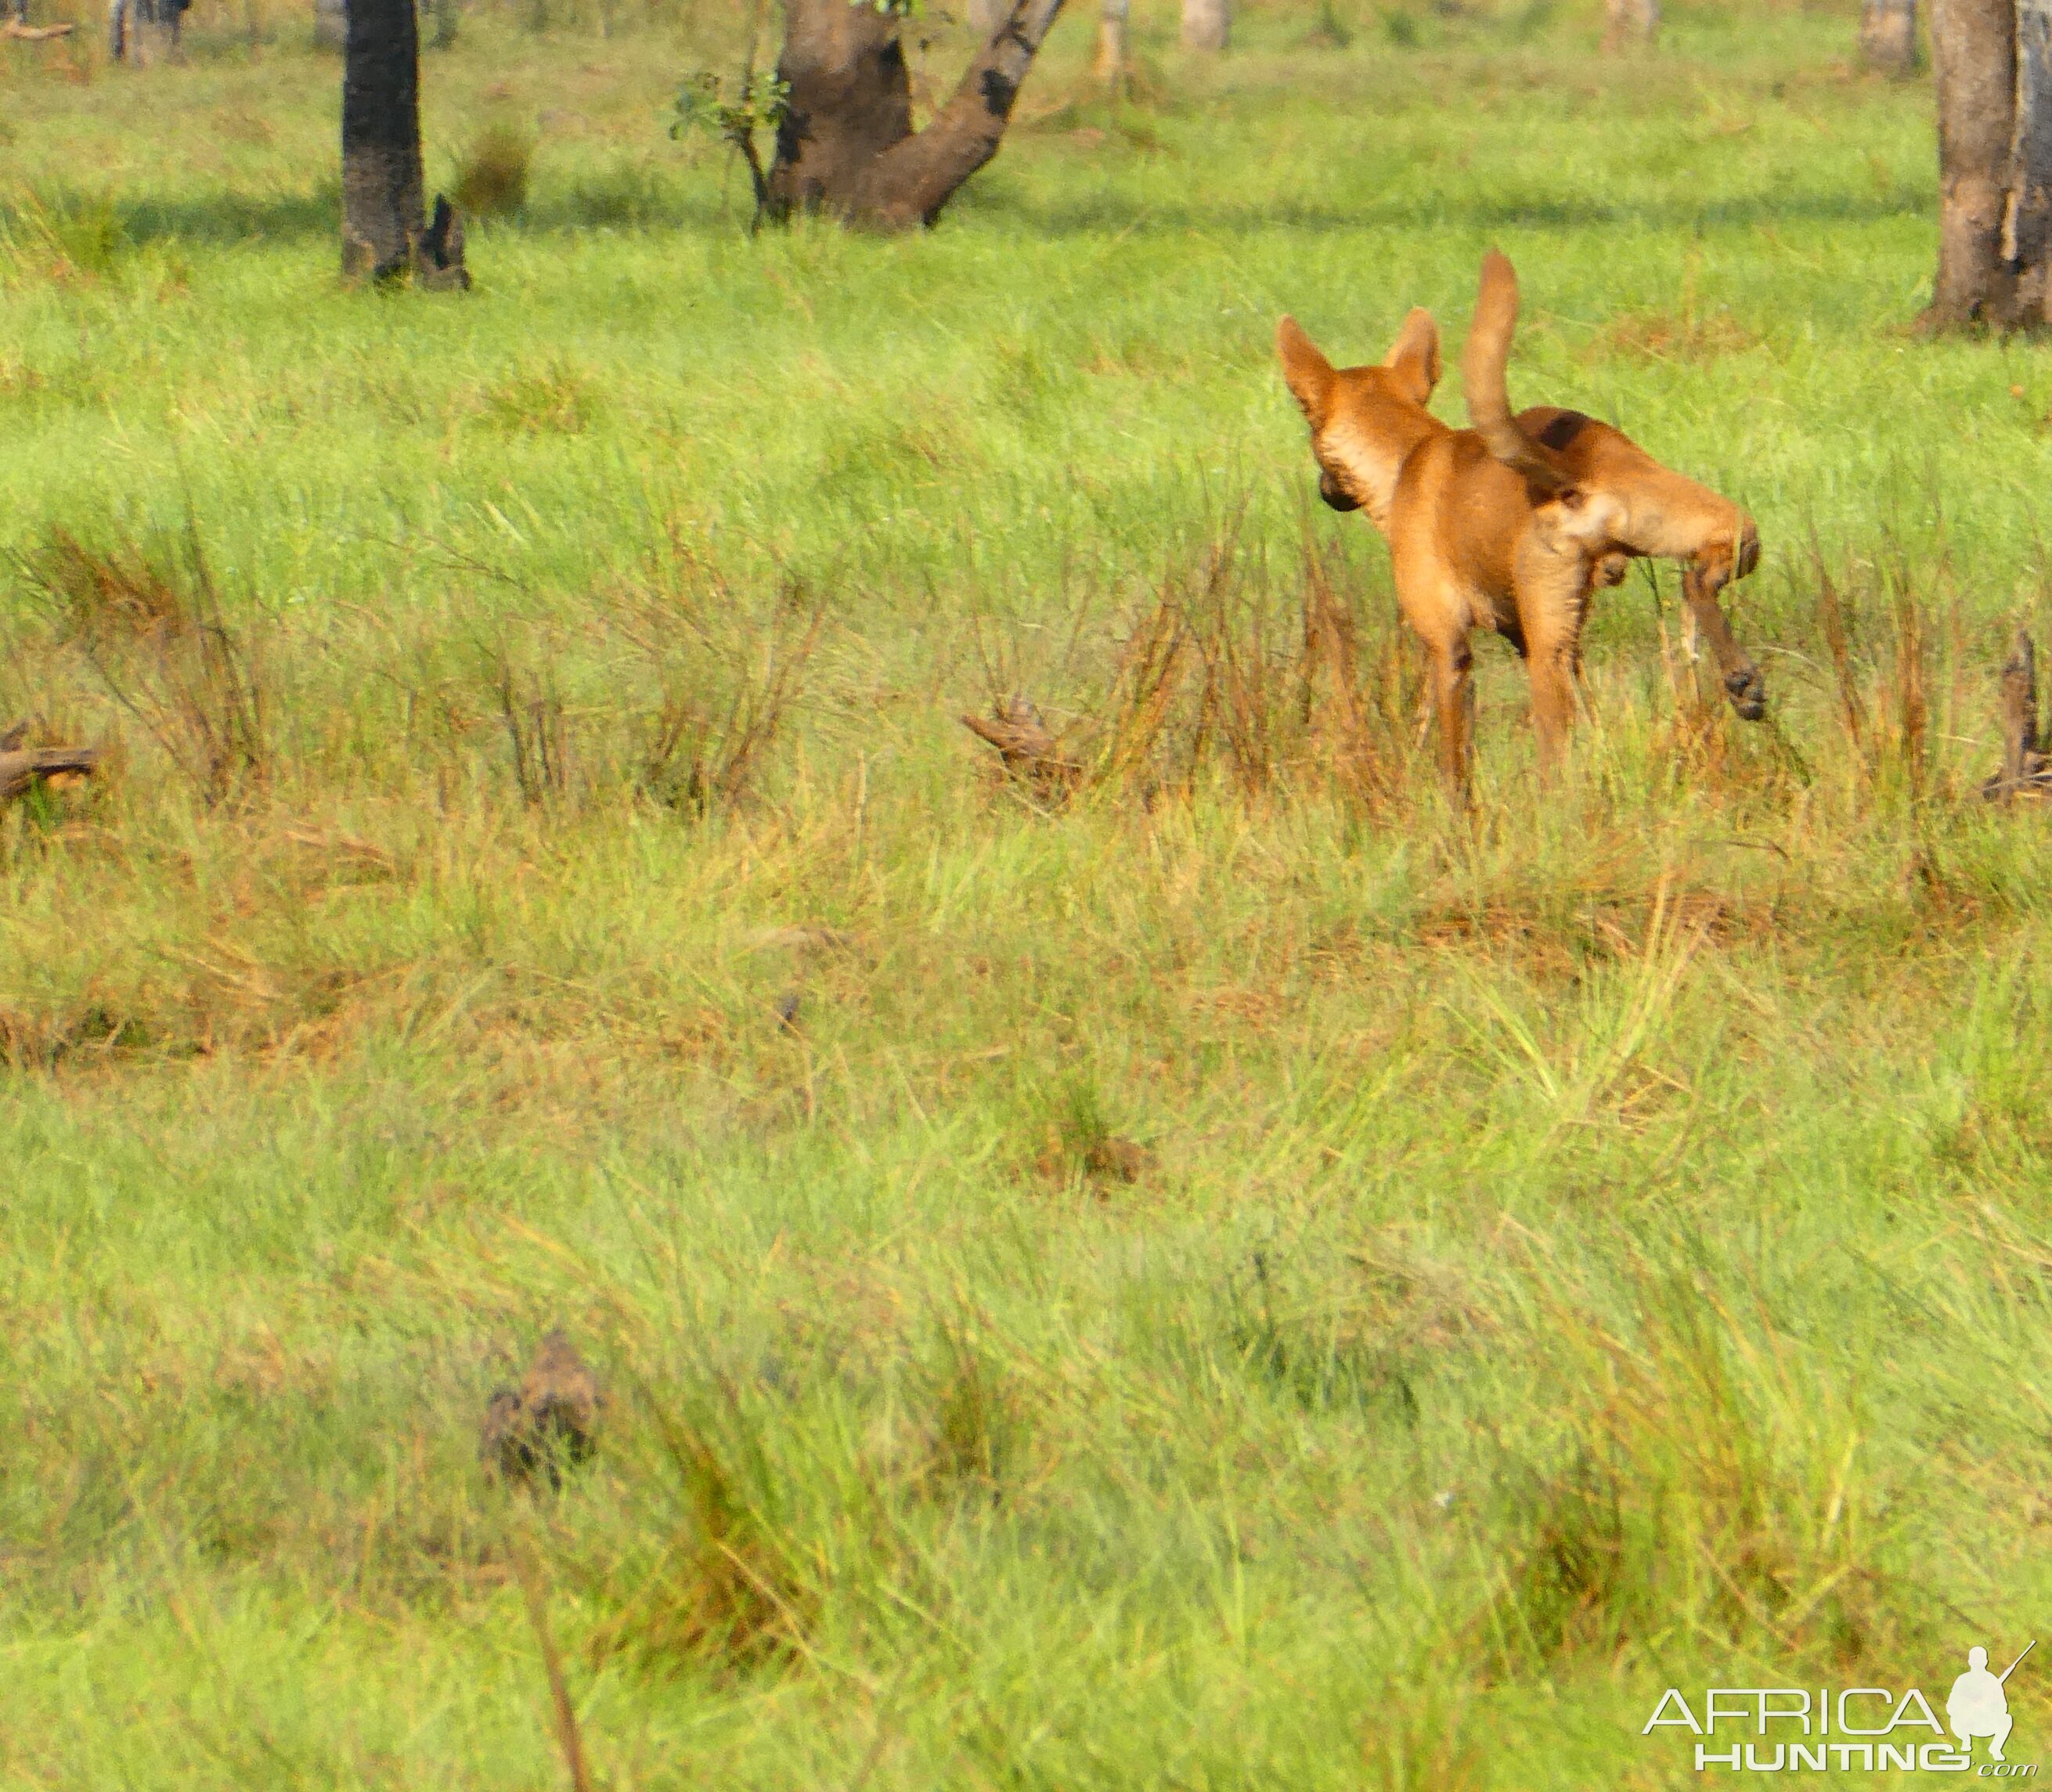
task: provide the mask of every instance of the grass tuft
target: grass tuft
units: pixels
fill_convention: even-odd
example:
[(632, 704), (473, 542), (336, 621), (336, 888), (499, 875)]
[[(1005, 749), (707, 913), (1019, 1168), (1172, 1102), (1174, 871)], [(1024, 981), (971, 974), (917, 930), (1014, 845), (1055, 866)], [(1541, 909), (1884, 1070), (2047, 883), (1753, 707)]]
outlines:
[(766, 1433), (764, 1415), (730, 1387), (715, 1389), (682, 1414), (664, 1414), (657, 1422), (673, 1479), (669, 1490), (676, 1512), (668, 1538), (656, 1558), (634, 1571), (639, 1577), (591, 1634), (590, 1654), (597, 1666), (618, 1657), (646, 1671), (672, 1672), (691, 1667), (726, 1678), (770, 1668), (804, 1651), (825, 1590), (793, 1512), (793, 1495)]
[(92, 284), (112, 280), (121, 272), (134, 248), (131, 237), (115, 202), (108, 196), (70, 194), (45, 198), (30, 192), (16, 199), (10, 215), (0, 218), (0, 251), (5, 251), (17, 277)]
[(512, 435), (580, 436), (591, 429), (604, 413), (604, 401), (586, 371), (567, 362), (558, 360), (520, 369), (489, 385), (483, 393), (482, 407), (485, 419), (495, 428)]
[[(535, 145), (533, 137), (502, 121), (490, 124), (480, 133), (459, 162), (451, 192), (452, 201), (467, 215), (480, 218), (511, 217), (520, 213), (527, 206)], [(444, 13), (453, 18), (453, 7), (437, 10), (437, 24)]]
[(208, 804), (221, 804), (261, 784), (268, 770), (268, 693), (261, 659), (246, 630), (228, 620), (206, 557), (193, 530), (177, 554), (152, 554), (132, 543), (107, 550), (91, 547), (60, 529), (24, 560), (23, 575), (53, 612), (59, 642), (81, 656), (105, 691), (149, 736)]
[(926, 1371), (923, 1398), (931, 1413), (918, 1485), (930, 1498), (975, 1496), (995, 1502), (1018, 1465), (1025, 1438), (1020, 1393), (977, 1328), (944, 1320), (937, 1326), (936, 1360)]
[(1568, 1405), (1565, 1461), (1537, 1480), (1524, 1499), (1529, 1538), (1484, 1622), (1497, 1673), (1585, 1657), (1603, 1663), (1717, 1645), (1771, 1649), (1780, 1660), (1837, 1673), (1898, 1658), (1904, 1614), (1917, 1602), (1884, 1566), (1885, 1532), (1876, 1524), (1862, 1453), (1864, 1426), (1857, 1406), (1812, 1378), (1785, 1340), (1743, 1331), (1721, 1300), (1687, 1275), (1643, 1280), (1637, 1336), (1627, 1342), (1566, 1311), (1555, 1316), (1584, 1379)]

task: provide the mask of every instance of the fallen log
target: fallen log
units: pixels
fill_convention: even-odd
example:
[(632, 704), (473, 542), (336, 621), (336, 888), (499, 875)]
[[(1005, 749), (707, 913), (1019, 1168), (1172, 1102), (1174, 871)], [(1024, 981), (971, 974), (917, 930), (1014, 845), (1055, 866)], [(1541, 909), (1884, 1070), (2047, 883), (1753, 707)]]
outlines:
[(0, 736), (0, 804), (15, 800), (35, 785), (56, 777), (92, 774), (102, 755), (99, 749), (82, 747), (25, 748), (26, 724), (18, 724)]
[(63, 38), (70, 36), (76, 29), (73, 22), (65, 22), (40, 27), (30, 26), (17, 18), (10, 18), (0, 25), (0, 37), (22, 41), (37, 42)]
[(994, 702), (989, 720), (968, 713), (959, 717), (962, 726), (997, 750), (1005, 772), (1033, 788), (1044, 799), (1058, 800), (1072, 789), (1082, 773), (1082, 765), (1064, 750), (1060, 739), (1048, 729), (1036, 707), (1026, 698), (1017, 697)]

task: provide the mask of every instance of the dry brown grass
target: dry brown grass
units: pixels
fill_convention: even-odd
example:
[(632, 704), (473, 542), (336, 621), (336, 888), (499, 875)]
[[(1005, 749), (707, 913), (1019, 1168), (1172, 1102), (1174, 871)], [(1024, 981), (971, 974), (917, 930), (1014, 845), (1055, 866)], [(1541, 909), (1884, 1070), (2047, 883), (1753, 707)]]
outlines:
[(1654, 311), (1625, 315), (1599, 332), (1583, 352), (1584, 359), (1594, 361), (1619, 358), (1702, 363), (1758, 347), (1765, 337), (1726, 311), (1718, 311), (1706, 315), (1686, 311), (1681, 314)]
[[(1843, 750), (1865, 792), (1897, 783), (1913, 801), (1924, 795), (1935, 770), (1933, 741), (1933, 658), (1929, 600), (1920, 593), (1916, 576), (1900, 554), (1891, 555), (1878, 570), (1852, 567), (1835, 577), (1814, 539), (1808, 552), (1816, 628), (1832, 676), (1835, 718), (1843, 734)], [(1882, 589), (1877, 594), (1871, 587), (1877, 577)]]
[(24, 561), (23, 575), (53, 612), (57, 643), (80, 655), (109, 696), (147, 731), (167, 758), (210, 805), (245, 795), (263, 783), (270, 767), (267, 690), (261, 658), (246, 628), (229, 623), (195, 528), (178, 555), (152, 554), (135, 546), (94, 549), (61, 529)]
[(703, 612), (687, 606), (675, 611), (672, 626), (723, 666), (724, 689), (692, 678), (688, 670), (672, 663), (663, 675), (660, 702), (647, 732), (638, 773), (642, 787), (665, 804), (701, 815), (732, 808), (754, 791), (804, 694), (807, 672), (826, 620), (824, 607), (809, 603), (801, 585), (786, 585), (771, 623), (756, 641), (722, 640)]
[(1658, 924), (1677, 926), (1713, 947), (1760, 946), (1788, 937), (1801, 918), (1802, 904), (1780, 891), (1750, 898), (1709, 888), (1675, 887), (1665, 894), (1607, 884), (1562, 886), (1520, 900), (1510, 894), (1491, 894), (1478, 903), (1450, 895), (1430, 900), (1415, 914), (1405, 931), (1408, 938), (1423, 946), (1481, 956), (1513, 966), (1543, 982), (1571, 983), (1592, 967), (1631, 962), (1643, 957), (1651, 930)]
[(1698, 294), (1700, 260), (1694, 254), (1685, 259), (1674, 310), (1627, 311), (1599, 333), (1581, 352), (1585, 361), (1616, 358), (1700, 363), (1750, 350), (1765, 340), (1764, 335), (1722, 307), (1705, 307)]
[[(1058, 804), (1081, 787), (1135, 796), (1149, 804), (1165, 793), (1189, 794), (1216, 774), (1251, 801), (1319, 792), (1380, 817), (1391, 815), (1409, 786), (1421, 675), (1393, 625), (1368, 630), (1324, 555), (1307, 544), (1291, 589), (1246, 554), (1236, 522), (1230, 520), (1194, 566), (1172, 569), (1117, 627), (1099, 655), (1098, 675), (1086, 674), (1055, 712), (1065, 719), (1054, 726), (1028, 705), (1036, 750), (1012, 753), (1044, 800)], [(1016, 655), (993, 656), (980, 640), (997, 726), (1017, 737)], [(971, 724), (1004, 752), (989, 725)]]

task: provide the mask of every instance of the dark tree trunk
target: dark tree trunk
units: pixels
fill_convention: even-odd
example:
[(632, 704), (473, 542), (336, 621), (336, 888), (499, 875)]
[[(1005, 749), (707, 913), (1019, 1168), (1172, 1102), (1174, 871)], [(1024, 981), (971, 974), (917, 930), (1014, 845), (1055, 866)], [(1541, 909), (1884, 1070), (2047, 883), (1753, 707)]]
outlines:
[(898, 22), (868, 5), (852, 5), (848, 0), (789, 0), (786, 36), (777, 72), (789, 88), (789, 108), (778, 127), (775, 158), (768, 179), (768, 209), (777, 217), (809, 209), (850, 209), (854, 194), (878, 155), (911, 135), (910, 85)]
[(1940, 187), (1940, 254), (1928, 323), (1941, 330), (1981, 323), (2002, 328), (2039, 327), (2048, 323), (2048, 261), (2052, 261), (2052, 0), (1933, 0), (1931, 31), (1938, 102)]
[(1892, 76), (1904, 77), (1915, 72), (1918, 61), (1917, 30), (1917, 0), (1865, 0), (1858, 34), (1862, 58), (1869, 68)]
[(343, 267), (346, 277), (386, 279), (409, 268), (425, 224), (425, 194), (419, 123), (417, 29), (413, 0), (348, 0), (343, 110)]
[(932, 223), (955, 190), (996, 154), (1020, 87), (1063, 0), (1012, 0), (953, 95), (924, 131), (911, 129), (910, 85), (897, 18), (846, 0), (789, 0), (786, 38), (777, 72), (789, 86), (789, 112), (778, 128), (775, 160), (768, 176), (765, 210), (773, 217), (816, 209), (877, 229), (899, 230)]
[[(108, 49), (111, 60), (141, 67), (175, 58), (180, 49), (182, 14), (190, 0), (111, 0), (108, 14)], [(18, 9), (25, 19), (25, 3)]]
[(425, 221), (419, 118), (417, 29), (414, 0), (348, 0), (342, 123), (343, 222), (343, 265), (345, 279), (383, 281), (410, 272), (427, 287), (468, 288), (460, 221), (445, 201), (438, 198), (433, 225)]

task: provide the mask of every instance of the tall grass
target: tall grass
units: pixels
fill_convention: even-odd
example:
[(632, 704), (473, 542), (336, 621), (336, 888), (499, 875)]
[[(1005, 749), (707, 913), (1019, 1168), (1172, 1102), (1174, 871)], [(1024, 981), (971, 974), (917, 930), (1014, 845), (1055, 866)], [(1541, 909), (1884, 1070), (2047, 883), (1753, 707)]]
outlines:
[[(747, 230), (749, 199), (718, 155), (663, 135), (678, 82), (744, 53), (744, 12), (480, 9), (424, 65), (430, 161), (446, 180), (497, 127), (519, 133), (467, 299), (343, 295), (333, 280), (332, 63), (252, 14), (197, 14), (186, 67), (0, 61), (10, 188), (0, 187), (0, 723), (112, 748), (95, 780), (0, 814), (1, 1334), (0, 1782), (27, 1786), (544, 1784), (575, 1754), (594, 1785), (1533, 1787), (1655, 1783), (1675, 1764), (1638, 1731), (1666, 1684), (1923, 1684), (2040, 1610), (2046, 1441), (2043, 817), (1976, 796), (2001, 753), (1995, 678), (2015, 628), (2046, 621), (2035, 515), (2049, 393), (2018, 349), (1901, 338), (1933, 259), (1927, 101), (1847, 76), (1851, 17), (1781, 8), (1675, 14), (1655, 61), (1606, 69), (1592, 13), (1253, 9), (1222, 66), (1181, 57), (1170, 11), (1141, 11), (1134, 92), (1109, 106), (1059, 33), (1000, 158), (918, 241)], [(1267, 342), (1287, 308), (1345, 359), (1377, 358), (1409, 304), (1433, 305), (1456, 349), (1480, 248), (1500, 239), (1525, 276), (1520, 401), (1580, 402), (1754, 511), (1770, 558), (1728, 601), (1770, 681), (1770, 720), (1737, 722), (1656, 573), (1599, 605), (1572, 764), (1542, 796), (1514, 657), (1481, 644), (1475, 808), (1452, 812), (1431, 777), (1419, 667), (1366, 526), (1323, 514)], [(525, 1493), (478, 1469), (489, 1391), (561, 1324), (613, 1392), (591, 1460)], [(921, 91), (944, 91), (966, 38), (938, 13), (917, 33)], [(2019, 1675), (2018, 1756), (2047, 1712)]]

